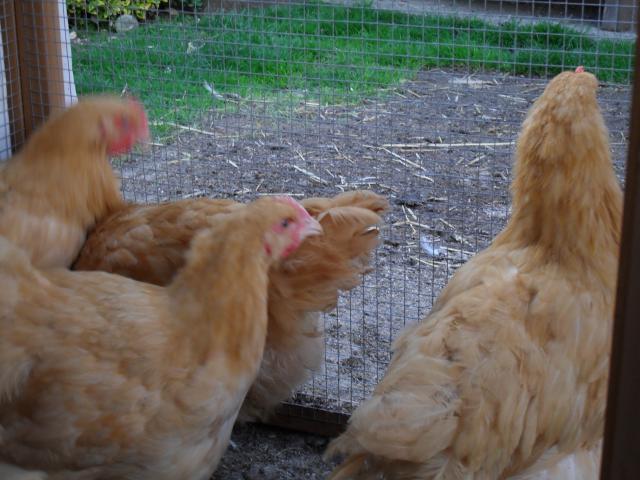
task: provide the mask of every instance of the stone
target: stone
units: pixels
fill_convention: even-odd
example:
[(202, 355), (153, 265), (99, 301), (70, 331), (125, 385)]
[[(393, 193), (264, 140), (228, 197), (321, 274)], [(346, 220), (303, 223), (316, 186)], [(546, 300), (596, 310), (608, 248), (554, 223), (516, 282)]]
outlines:
[(131, 15), (125, 14), (126, 15), (121, 15), (116, 19), (114, 23), (114, 27), (117, 33), (124, 33), (132, 30), (138, 27), (139, 22), (135, 17)]

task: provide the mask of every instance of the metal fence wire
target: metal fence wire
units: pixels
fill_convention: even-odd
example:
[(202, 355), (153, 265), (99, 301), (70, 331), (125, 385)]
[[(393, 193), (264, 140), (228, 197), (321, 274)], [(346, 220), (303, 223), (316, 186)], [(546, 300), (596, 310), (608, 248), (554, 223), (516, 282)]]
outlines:
[[(79, 95), (95, 92), (127, 92), (143, 100), (153, 128), (153, 148), (115, 160), (126, 198), (136, 202), (154, 202), (204, 196), (248, 201), (264, 194), (286, 193), (296, 197), (329, 196), (352, 189), (371, 189), (388, 197), (392, 203), (370, 273), (363, 278), (363, 285), (341, 296), (336, 310), (324, 314), (326, 349), (324, 365), (290, 402), (328, 411), (348, 413), (371, 392), (384, 373), (390, 357), (390, 344), (404, 324), (420, 320), (455, 270), (492, 240), (504, 225), (510, 213), (509, 184), (514, 141), (528, 107), (555, 73), (583, 65), (603, 82), (599, 97), (610, 131), (616, 166), (621, 177), (623, 172), (635, 35), (632, 28), (637, 9), (632, 1), (559, 2), (406, 0), (338, 1), (252, 1), (212, 0), (131, 2), (133, 18), (117, 16), (119, 1), (107, 2), (107, 20), (97, 21), (92, 0), (68, 1), (70, 36), (59, 40), (73, 52), (66, 64), (68, 81), (74, 82)], [(11, 62), (5, 58), (4, 85), (12, 77)], [(4, 52), (10, 37), (3, 32)]]

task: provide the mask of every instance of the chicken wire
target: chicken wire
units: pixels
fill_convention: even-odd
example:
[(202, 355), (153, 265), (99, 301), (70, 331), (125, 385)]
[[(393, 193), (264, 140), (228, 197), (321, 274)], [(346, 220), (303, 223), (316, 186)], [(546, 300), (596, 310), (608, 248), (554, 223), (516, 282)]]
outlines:
[[(617, 171), (622, 176), (627, 143), (628, 109), (635, 34), (630, 30), (637, 11), (632, 2), (474, 2), (405, 0), (301, 2), (205, 1), (160, 3), (159, 8), (146, 11), (146, 20), (127, 32), (125, 20), (98, 23), (80, 7), (69, 16), (70, 35), (65, 37), (64, 8), (60, 20), (60, 54), (71, 44), (73, 66), (66, 55), (66, 79), (82, 94), (107, 91), (132, 94), (140, 98), (148, 109), (154, 136), (151, 148), (114, 160), (126, 199), (138, 202), (155, 202), (203, 196), (248, 201), (261, 195), (284, 193), (297, 197), (328, 196), (357, 188), (371, 189), (388, 197), (391, 205), (371, 267), (361, 286), (341, 296), (336, 310), (323, 314), (327, 346), (323, 365), (289, 402), (333, 412), (349, 412), (371, 393), (389, 363), (391, 343), (403, 325), (421, 320), (454, 271), (479, 249), (485, 248), (504, 225), (510, 212), (509, 184), (514, 141), (528, 107), (555, 73), (582, 64), (606, 80), (599, 97), (609, 126)], [(12, 71), (4, 69), (5, 82), (10, 81)]]
[(17, 2), (5, 0), (0, 2), (1, 59), (0, 66), (0, 120), (2, 127), (0, 131), (0, 159), (6, 159), (23, 143), (26, 136), (53, 111), (60, 109), (74, 101), (76, 94), (71, 67), (71, 50), (65, 0), (50, 0), (42, 2), (27, 1)]
[[(0, 36), (0, 120), (0, 159), (4, 159), (11, 156), (12, 140), (10, 125), (10, 116), (12, 108), (9, 97), (8, 84), (16, 81), (17, 73), (17, 66), (8, 59), (6, 53), (15, 49), (15, 40), (13, 23), (10, 22), (11, 16), (11, 12), (4, 8), (0, 12), (0, 21), (3, 25), (2, 32)], [(19, 135), (23, 132), (15, 132)]]

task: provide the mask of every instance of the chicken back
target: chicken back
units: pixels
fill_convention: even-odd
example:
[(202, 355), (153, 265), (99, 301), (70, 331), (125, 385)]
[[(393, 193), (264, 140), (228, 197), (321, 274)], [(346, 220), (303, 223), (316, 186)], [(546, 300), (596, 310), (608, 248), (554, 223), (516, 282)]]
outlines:
[(243, 400), (258, 371), (266, 338), (268, 267), (294, 251), (306, 237), (321, 233), (320, 224), (292, 199), (262, 199), (224, 217), (195, 235), (183, 266), (165, 288), (102, 272), (76, 272), (60, 269), (37, 270), (25, 253), (0, 236), (0, 464), (0, 472), (19, 469), (33, 472), (32, 479), (46, 473), (48, 480), (101, 479), (208, 479), (224, 450)]

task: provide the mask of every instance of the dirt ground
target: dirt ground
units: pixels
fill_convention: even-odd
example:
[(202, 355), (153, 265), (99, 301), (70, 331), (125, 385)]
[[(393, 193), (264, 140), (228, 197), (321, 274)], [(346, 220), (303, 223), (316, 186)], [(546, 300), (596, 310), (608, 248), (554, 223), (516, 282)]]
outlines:
[(322, 454), (328, 443), (327, 438), (257, 425), (236, 426), (232, 438), (233, 444), (227, 451), (211, 480), (318, 480), (325, 479), (331, 471), (331, 466), (322, 460)]
[[(389, 344), (404, 324), (417, 321), (429, 310), (436, 295), (453, 272), (479, 249), (484, 248), (504, 225), (510, 210), (508, 190), (514, 141), (528, 107), (541, 92), (547, 81), (502, 75), (476, 75), (470, 78), (461, 72), (432, 70), (355, 106), (317, 104), (311, 92), (299, 92), (300, 101), (283, 109), (271, 100), (258, 101), (230, 100), (225, 109), (206, 113), (196, 126), (180, 126), (176, 135), (144, 154), (132, 156), (121, 165), (125, 195), (137, 201), (155, 201), (197, 196), (228, 197), (243, 201), (265, 194), (288, 193), (295, 196), (330, 195), (356, 188), (369, 188), (388, 197), (392, 207), (382, 232), (383, 241), (375, 256), (373, 272), (365, 277), (363, 286), (342, 297), (336, 311), (324, 315), (327, 336), (325, 364), (294, 400), (299, 403), (312, 403), (332, 410), (349, 412), (369, 393), (383, 374), (389, 358)], [(289, 433), (248, 425), (234, 433), (235, 448), (229, 449), (214, 479), (323, 479), (330, 468), (319, 459), (326, 442), (318, 437)], [(630, 88), (623, 86), (603, 85), (598, 96), (610, 130), (616, 169), (621, 179), (624, 171)]]

